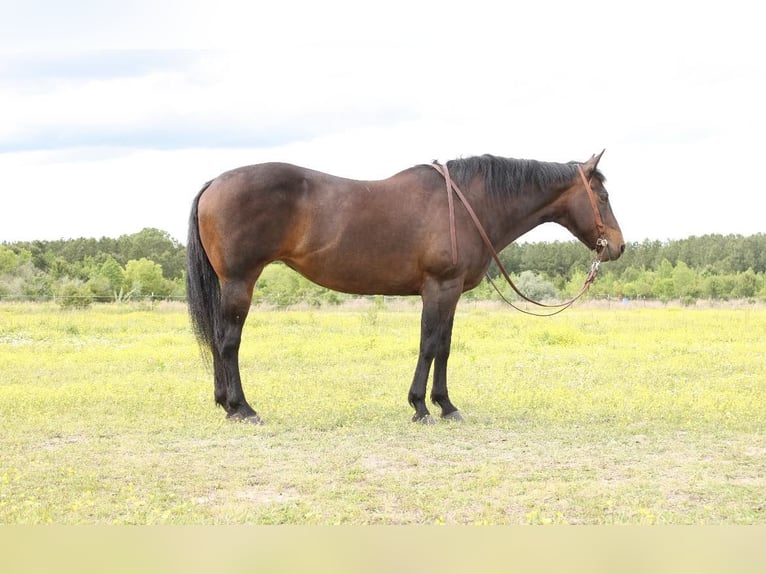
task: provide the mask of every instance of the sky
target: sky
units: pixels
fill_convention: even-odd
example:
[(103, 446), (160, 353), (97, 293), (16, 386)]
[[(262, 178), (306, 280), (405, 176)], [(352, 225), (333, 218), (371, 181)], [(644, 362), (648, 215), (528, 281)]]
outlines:
[[(766, 129), (766, 40), (757, 3), (732, 0), (725, 2), (503, 1), (315, 1), (0, 0), (0, 242), (87, 237), (116, 237), (154, 226), (184, 243), (191, 200), (205, 182), (233, 167), (266, 161), (284, 161), (347, 177), (378, 180), (416, 164), (481, 154), (564, 162), (584, 160), (606, 148), (601, 164), (613, 208), (627, 241), (666, 240), (713, 233), (749, 235), (766, 231), (763, 169)], [(522, 238), (530, 241), (571, 239), (566, 229), (548, 223)]]

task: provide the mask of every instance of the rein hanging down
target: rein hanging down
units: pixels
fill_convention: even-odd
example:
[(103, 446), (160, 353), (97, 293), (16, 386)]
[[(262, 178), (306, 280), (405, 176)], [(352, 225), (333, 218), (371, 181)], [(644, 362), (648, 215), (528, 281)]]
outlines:
[(537, 306), (554, 310), (549, 312), (536, 313), (521, 308), (506, 298), (487, 272), (486, 278), (504, 302), (518, 311), (529, 315), (546, 317), (555, 315), (567, 309), (584, 294), (595, 280), (601, 263), (599, 248), (603, 251), (607, 246), (607, 241), (605, 237), (605, 227), (597, 204), (595, 195), (580, 165), (578, 165), (578, 171), (588, 193), (589, 199), (594, 212), (595, 220), (599, 235), (596, 244), (595, 256), (588, 274), (580, 291), (572, 298), (562, 303), (556, 304), (546, 304), (533, 300), (522, 293), (514, 283), (501, 261), (478, 217), (465, 196), (455, 182), (451, 179), (448, 168), (435, 160), (431, 166), (445, 178), (448, 201), (452, 255), (452, 263), (457, 265), (457, 245), (453, 193), (461, 201), (498, 268), (506, 281), (517, 295), (524, 300)]

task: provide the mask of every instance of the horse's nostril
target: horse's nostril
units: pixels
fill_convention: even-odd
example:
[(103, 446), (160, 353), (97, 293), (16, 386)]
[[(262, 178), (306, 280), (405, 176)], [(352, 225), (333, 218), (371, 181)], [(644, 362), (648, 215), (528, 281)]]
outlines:
[(624, 242), (620, 247), (620, 254), (622, 255), (624, 253), (626, 246)]

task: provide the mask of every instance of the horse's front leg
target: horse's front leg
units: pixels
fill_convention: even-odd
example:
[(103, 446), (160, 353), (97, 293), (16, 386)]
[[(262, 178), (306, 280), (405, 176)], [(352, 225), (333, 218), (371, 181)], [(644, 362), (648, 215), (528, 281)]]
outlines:
[(408, 398), (410, 405), (416, 410), (412, 421), (429, 423), (433, 422), (425, 401), (427, 383), (432, 363), (435, 365), (434, 374), (434, 382), (431, 399), (442, 408), (442, 416), (448, 416), (458, 411), (450, 401), (447, 392), (446, 373), (455, 309), (462, 290), (462, 281), (441, 282), (435, 279), (428, 278), (422, 292), (423, 307), (421, 319), (421, 335), (419, 357)]
[(464, 420), (458, 409), (453, 405), (448, 396), (447, 383), (447, 365), (449, 357), (451, 344), (451, 336), (454, 316), (454, 312), (449, 320), (449, 324), (445, 336), (445, 340), (438, 346), (434, 359), (434, 371), (431, 398), (433, 404), (438, 405), (441, 409), (441, 417), (447, 419), (455, 421), (462, 421)]

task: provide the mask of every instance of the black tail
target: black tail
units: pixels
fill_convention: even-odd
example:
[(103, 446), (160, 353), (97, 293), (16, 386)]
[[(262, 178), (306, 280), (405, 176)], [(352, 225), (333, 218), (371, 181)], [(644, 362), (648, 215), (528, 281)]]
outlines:
[(198, 217), (198, 203), (201, 196), (213, 181), (204, 185), (193, 201), (189, 222), (187, 246), (186, 281), (188, 308), (194, 332), (205, 356), (209, 352), (213, 352), (216, 341), (219, 337), (221, 310), (220, 286), (218, 278), (205, 252), (200, 239)]

